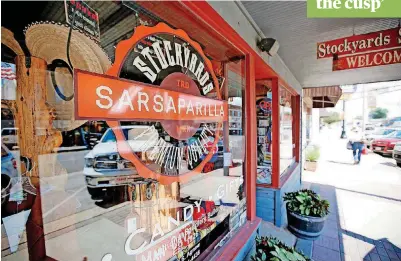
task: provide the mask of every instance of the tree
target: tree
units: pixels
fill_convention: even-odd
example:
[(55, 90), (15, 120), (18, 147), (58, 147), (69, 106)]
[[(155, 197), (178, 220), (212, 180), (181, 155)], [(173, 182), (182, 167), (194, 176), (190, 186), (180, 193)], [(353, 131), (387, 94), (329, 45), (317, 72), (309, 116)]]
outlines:
[(341, 121), (341, 119), (339, 113), (335, 112), (331, 113), (328, 117), (323, 118), (323, 122), (329, 125), (333, 123)]
[(387, 118), (388, 111), (387, 109), (378, 107), (378, 108), (373, 109), (369, 114), (369, 117), (373, 119), (383, 119)]

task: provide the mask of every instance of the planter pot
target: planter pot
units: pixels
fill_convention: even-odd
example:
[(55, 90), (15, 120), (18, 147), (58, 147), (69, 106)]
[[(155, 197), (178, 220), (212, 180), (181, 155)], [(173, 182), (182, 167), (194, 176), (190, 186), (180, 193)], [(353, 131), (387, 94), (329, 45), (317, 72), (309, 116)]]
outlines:
[(317, 168), (317, 162), (307, 161), (305, 161), (304, 168), (305, 170), (315, 172)]
[(327, 216), (323, 217), (311, 217), (297, 214), (291, 211), (287, 208), (288, 229), (297, 237), (308, 240), (316, 240), (321, 234), (324, 227), (325, 220), (327, 219)]

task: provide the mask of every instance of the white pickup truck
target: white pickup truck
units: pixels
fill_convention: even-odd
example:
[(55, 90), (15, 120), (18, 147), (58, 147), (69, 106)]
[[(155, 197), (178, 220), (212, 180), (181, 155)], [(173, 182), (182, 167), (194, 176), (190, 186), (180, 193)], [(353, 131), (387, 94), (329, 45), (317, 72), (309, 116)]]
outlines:
[[(117, 142), (114, 133), (112, 129), (108, 129), (104, 134), (97, 145), (85, 156), (85, 166), (83, 171), (86, 181), (88, 191), (92, 198), (93, 199), (104, 199), (120, 188), (132, 183), (144, 180), (137, 173), (136, 169), (132, 163), (122, 158), (117, 150)], [(150, 148), (156, 144), (158, 137), (157, 130), (153, 129), (149, 126), (136, 125), (132, 126), (125, 126), (119, 127), (122, 131), (130, 146), (135, 153), (140, 156), (143, 146)], [(156, 166), (147, 166), (151, 168), (156, 167)]]

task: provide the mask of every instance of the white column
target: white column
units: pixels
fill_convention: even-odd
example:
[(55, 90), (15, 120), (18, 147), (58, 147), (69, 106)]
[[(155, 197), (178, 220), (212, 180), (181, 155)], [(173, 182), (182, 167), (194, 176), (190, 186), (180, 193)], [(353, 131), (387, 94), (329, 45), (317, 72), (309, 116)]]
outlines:
[(320, 116), (319, 109), (314, 108), (313, 110), (312, 108), (311, 121), (311, 134), (310, 132), (311, 138), (311, 143), (315, 143), (319, 141), (320, 127)]

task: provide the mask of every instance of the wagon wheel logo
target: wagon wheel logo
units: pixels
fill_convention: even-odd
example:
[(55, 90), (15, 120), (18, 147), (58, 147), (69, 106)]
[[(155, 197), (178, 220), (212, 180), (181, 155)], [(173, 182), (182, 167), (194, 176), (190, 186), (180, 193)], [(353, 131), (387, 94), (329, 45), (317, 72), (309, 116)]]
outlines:
[[(99, 75), (78, 70), (74, 71), (75, 100), (76, 104), (77, 118), (91, 120), (102, 120), (107, 119), (107, 124), (112, 128), (117, 140), (117, 148), (120, 155), (134, 165), (139, 175), (146, 179), (154, 179), (165, 185), (175, 182), (186, 182), (193, 176), (199, 174), (212, 157), (214, 151), (207, 151), (207, 143), (213, 141), (212, 147), (217, 147), (223, 123), (228, 120), (228, 103), (222, 100), (219, 85), (210, 61), (203, 52), (201, 46), (190, 38), (184, 31), (172, 29), (164, 23), (160, 23), (154, 27), (138, 26), (131, 38), (120, 42), (116, 47), (115, 62), (105, 75)], [(159, 137), (148, 146), (146, 152), (150, 157), (161, 168), (154, 170), (137, 155), (131, 141), (123, 131), (121, 127), (121, 120), (149, 122), (159, 122), (164, 130), (175, 141), (184, 142), (184, 147), (171, 144)], [(189, 145), (187, 140), (196, 136), (197, 144)], [(158, 132), (150, 128), (149, 133), (156, 136)], [(86, 99), (95, 95), (96, 99)], [(142, 150), (147, 145), (141, 145)], [(185, 164), (191, 167), (185, 168)]]

